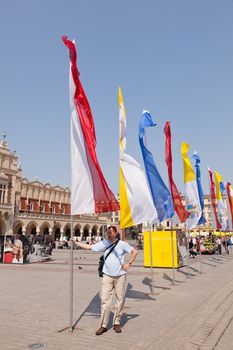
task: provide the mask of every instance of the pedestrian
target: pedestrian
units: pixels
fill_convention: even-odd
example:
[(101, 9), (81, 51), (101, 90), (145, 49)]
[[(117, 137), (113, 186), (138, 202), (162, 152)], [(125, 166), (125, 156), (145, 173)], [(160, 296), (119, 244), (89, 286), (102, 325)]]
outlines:
[(222, 246), (224, 247), (225, 253), (229, 254), (227, 246), (225, 237), (223, 237), (222, 240)]
[[(122, 332), (120, 322), (125, 299), (126, 285), (126, 275), (129, 268), (134, 261), (137, 255), (137, 250), (124, 241), (116, 239), (118, 234), (115, 226), (110, 226), (107, 230), (107, 238), (106, 238), (99, 242), (91, 245), (79, 242), (75, 242), (79, 247), (87, 250), (91, 250), (95, 252), (104, 252), (104, 256), (108, 256), (104, 263), (103, 270), (102, 288), (101, 297), (101, 313), (100, 328), (96, 331), (96, 335), (101, 335), (107, 331), (108, 324), (112, 299), (114, 290), (116, 299), (115, 306), (115, 312), (113, 320), (113, 328), (117, 334)], [(124, 257), (125, 253), (131, 254), (127, 263), (124, 262)], [(114, 248), (109, 255), (108, 254), (115, 242)]]
[(216, 240), (216, 243), (218, 247), (218, 253), (221, 254), (222, 254), (222, 249), (221, 240), (219, 236)]
[(229, 236), (227, 242), (228, 250), (230, 253), (230, 250), (232, 254), (232, 244), (233, 246), (232, 238), (233, 237)]
[(202, 253), (200, 251), (200, 241), (198, 237), (196, 240), (196, 249), (198, 253)]
[(227, 242), (227, 248), (228, 254), (229, 254), (231, 250), (232, 253), (232, 242), (230, 237), (228, 237)]

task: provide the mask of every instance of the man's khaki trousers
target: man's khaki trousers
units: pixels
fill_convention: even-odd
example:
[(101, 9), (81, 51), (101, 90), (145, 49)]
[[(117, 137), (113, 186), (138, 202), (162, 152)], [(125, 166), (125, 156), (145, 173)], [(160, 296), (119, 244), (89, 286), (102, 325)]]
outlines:
[(112, 303), (113, 291), (115, 291), (115, 299), (116, 297), (115, 306), (115, 312), (113, 320), (113, 325), (119, 325), (122, 314), (122, 310), (124, 305), (125, 298), (126, 282), (126, 274), (121, 276), (111, 277), (104, 274), (102, 283), (101, 304), (101, 327), (107, 328), (109, 319), (111, 304)]

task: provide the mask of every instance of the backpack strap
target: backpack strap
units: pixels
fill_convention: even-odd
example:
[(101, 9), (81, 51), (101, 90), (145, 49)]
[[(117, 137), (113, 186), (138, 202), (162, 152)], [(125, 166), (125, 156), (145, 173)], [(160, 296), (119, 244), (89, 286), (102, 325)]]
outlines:
[(104, 259), (104, 262), (106, 260), (108, 256), (109, 256), (116, 246), (118, 244), (119, 240), (116, 241), (104, 250), (104, 252), (111, 247), (110, 251), (108, 253)]

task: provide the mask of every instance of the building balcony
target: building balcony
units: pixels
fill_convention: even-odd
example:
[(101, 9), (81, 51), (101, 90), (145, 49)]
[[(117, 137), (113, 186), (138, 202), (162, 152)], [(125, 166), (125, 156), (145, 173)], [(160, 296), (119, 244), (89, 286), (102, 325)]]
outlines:
[[(21, 211), (15, 216), (18, 218), (25, 218), (38, 219), (45, 220), (64, 221), (70, 222), (71, 218), (71, 216), (67, 214), (62, 214), (46, 213), (27, 211)], [(107, 220), (104, 218), (100, 218), (96, 216), (80, 215), (78, 216), (74, 216), (74, 221), (77, 222), (93, 223), (100, 224), (100, 223), (105, 224)]]
[(8, 203), (4, 203), (0, 202), (0, 211), (12, 211), (12, 204)]

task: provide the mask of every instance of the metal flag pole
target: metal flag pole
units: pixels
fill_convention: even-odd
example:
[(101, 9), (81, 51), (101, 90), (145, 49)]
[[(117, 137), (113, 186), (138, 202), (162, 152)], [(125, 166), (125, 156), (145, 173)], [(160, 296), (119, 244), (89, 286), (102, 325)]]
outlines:
[(199, 229), (199, 248), (200, 262), (200, 274), (202, 274), (203, 270), (202, 260), (201, 257), (202, 257), (200, 243), (201, 238), (200, 231), (200, 226)]
[(73, 217), (71, 214), (71, 230), (70, 247), (70, 301), (69, 318), (69, 329), (72, 333), (73, 329)]
[(5, 251), (6, 237), (6, 230), (4, 236), (3, 249), (3, 257), (2, 255), (3, 261), (2, 261), (4, 264), (5, 256)]
[(171, 229), (171, 241), (172, 257), (172, 267), (173, 271), (172, 284), (175, 285), (175, 274), (174, 259), (174, 248), (173, 235), (172, 222), (172, 218), (170, 219)]
[[(187, 266), (190, 274), (190, 269), (189, 262), (190, 264), (189, 259), (189, 230), (187, 228), (187, 220), (186, 218), (185, 224), (185, 228), (184, 228), (185, 230), (186, 244), (187, 260)], [(187, 245), (187, 241), (188, 239), (188, 243)], [(187, 247), (188, 245), (188, 249)]]
[(225, 250), (228, 255), (229, 253), (229, 252), (227, 244), (227, 240), (226, 231), (224, 231), (225, 247)]
[[(230, 226), (229, 229), (229, 239), (231, 240), (232, 235), (232, 231), (230, 230)], [(230, 251), (229, 249), (229, 254), (232, 254), (232, 245), (229, 245)]]
[(190, 271), (191, 267), (190, 265), (189, 250), (189, 246), (190, 234), (188, 229), (187, 232), (187, 236), (188, 242), (187, 246), (188, 244), (187, 254), (187, 258), (188, 272), (188, 278), (190, 278)]
[[(231, 236), (232, 238), (233, 232), (233, 231), (230, 231), (230, 238), (232, 242)], [(232, 243), (230, 246), (231, 253), (232, 255)]]
[(151, 293), (154, 294), (154, 278), (153, 263), (153, 252), (152, 243), (152, 239), (151, 224), (149, 226), (150, 242), (150, 257), (151, 273)]

